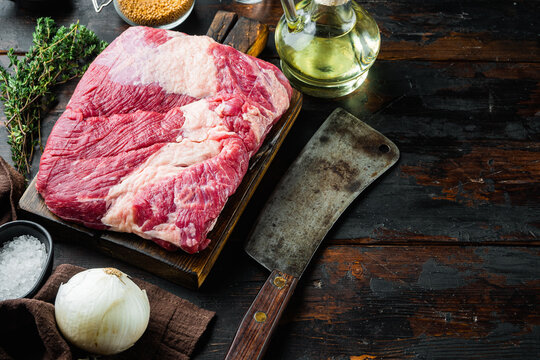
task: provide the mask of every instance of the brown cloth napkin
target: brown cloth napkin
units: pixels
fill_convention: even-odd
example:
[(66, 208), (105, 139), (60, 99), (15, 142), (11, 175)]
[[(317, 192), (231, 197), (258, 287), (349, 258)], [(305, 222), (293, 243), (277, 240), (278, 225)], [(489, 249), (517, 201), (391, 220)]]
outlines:
[(1, 225), (9, 221), (16, 220), (16, 206), (18, 201), (24, 192), (25, 182), (25, 178), (19, 173), (0, 156), (0, 225)]
[[(65, 342), (56, 326), (53, 304), (60, 284), (65, 283), (75, 274), (86, 269), (65, 263), (58, 266), (42, 288), (33, 299), (17, 299), (0, 302), (0, 359), (22, 359), (26, 360), (39, 359), (57, 359), (66, 360), (83, 358), (88, 355)], [(142, 359), (146, 360), (189, 359), (199, 338), (202, 336), (215, 313), (202, 309), (187, 301), (142, 280), (132, 279), (140, 288), (146, 290), (150, 304), (151, 310), (149, 325), (144, 334), (133, 347), (117, 355), (99, 357), (104, 360)]]

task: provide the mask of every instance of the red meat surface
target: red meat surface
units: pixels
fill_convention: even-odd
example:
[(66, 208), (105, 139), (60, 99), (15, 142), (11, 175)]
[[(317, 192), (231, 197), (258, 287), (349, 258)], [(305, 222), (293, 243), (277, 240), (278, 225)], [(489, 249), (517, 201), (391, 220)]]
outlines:
[(41, 159), (36, 186), (50, 210), (61, 218), (94, 228), (135, 233), (168, 249), (180, 248), (190, 253), (203, 250), (210, 241), (207, 236), (229, 197), (236, 190), (247, 170), (249, 159), (259, 148), (271, 127), (288, 108), (292, 89), (280, 71), (272, 65), (215, 42), (208, 38), (143, 27), (134, 27), (125, 31), (93, 62), (79, 83), (65, 111), (54, 126)]

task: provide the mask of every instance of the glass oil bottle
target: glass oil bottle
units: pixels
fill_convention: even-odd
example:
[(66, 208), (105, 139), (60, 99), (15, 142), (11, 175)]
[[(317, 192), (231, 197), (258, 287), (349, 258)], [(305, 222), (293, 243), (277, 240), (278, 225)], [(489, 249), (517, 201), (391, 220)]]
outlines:
[(353, 0), (303, 0), (295, 5), (293, 0), (281, 0), (284, 10), (284, 14), (277, 26), (275, 35), (276, 47), (281, 60), (282, 70), (294, 87), (307, 94), (318, 97), (332, 98), (346, 95), (357, 89), (364, 81), (379, 52), (380, 38), (378, 26), (372, 17)]

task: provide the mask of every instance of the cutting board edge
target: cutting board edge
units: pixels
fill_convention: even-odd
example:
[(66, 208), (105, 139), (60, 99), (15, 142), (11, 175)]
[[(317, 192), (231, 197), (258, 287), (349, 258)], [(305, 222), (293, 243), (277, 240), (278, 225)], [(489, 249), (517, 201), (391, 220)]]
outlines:
[[(60, 242), (74, 244), (98, 251), (103, 254), (122, 261), (126, 263), (147, 271), (179, 285), (194, 289), (198, 288), (200, 273), (186, 267), (182, 267), (170, 262), (165, 262), (149, 256), (139, 249), (122, 245), (108, 238), (102, 238), (104, 232), (96, 231), (80, 227), (79, 225), (62, 221), (57, 221), (53, 218), (34, 213), (28, 210), (23, 203), (19, 203), (20, 212), (21, 218), (41, 223), (47, 229), (52, 232), (53, 242)], [(56, 234), (64, 234), (62, 237)]]

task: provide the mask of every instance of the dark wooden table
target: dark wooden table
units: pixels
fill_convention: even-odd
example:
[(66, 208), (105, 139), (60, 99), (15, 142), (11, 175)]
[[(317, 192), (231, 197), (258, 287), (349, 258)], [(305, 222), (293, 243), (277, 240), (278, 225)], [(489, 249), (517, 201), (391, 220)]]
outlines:
[[(54, 264), (72, 263), (87, 267), (115, 266), (130, 274), (153, 283), (218, 314), (196, 352), (196, 359), (222, 359), (239, 323), (268, 273), (242, 252), (242, 242), (272, 187), (324, 119), (340, 105), (390, 138), (401, 149), (401, 161), (359, 197), (336, 224), (303, 277), (269, 347), (266, 359), (540, 359), (540, 26), (538, 1), (372, 0), (361, 4), (377, 19), (382, 35), (381, 53), (360, 91), (339, 100), (321, 100), (305, 96), (303, 110), (205, 284), (199, 291), (188, 290), (88, 248), (57, 241)], [(267, 23), (273, 29), (282, 11), (277, 0), (267, 0), (251, 7), (226, 0), (198, 0), (192, 16), (175, 30), (203, 35), (218, 9), (232, 10)], [(0, 0), (0, 62), (6, 64), (6, 50), (11, 47), (22, 54), (28, 49), (36, 16), (46, 14), (19, 10), (10, 0)], [(76, 0), (62, 11), (48, 11), (61, 25), (79, 20), (109, 42), (127, 27), (110, 6), (96, 15), (89, 0)], [(75, 83), (62, 87), (59, 103), (43, 123), (44, 140), (69, 99)], [(261, 57), (277, 64), (277, 57), (272, 38)], [(5, 128), (0, 128), (0, 155), (9, 159)], [(34, 160), (33, 175), (37, 171), (39, 156)]]

